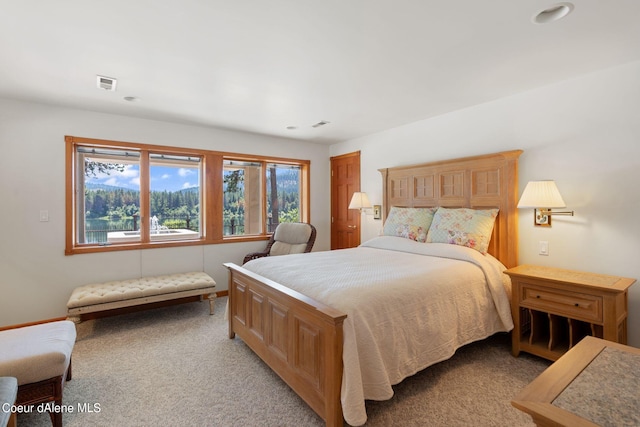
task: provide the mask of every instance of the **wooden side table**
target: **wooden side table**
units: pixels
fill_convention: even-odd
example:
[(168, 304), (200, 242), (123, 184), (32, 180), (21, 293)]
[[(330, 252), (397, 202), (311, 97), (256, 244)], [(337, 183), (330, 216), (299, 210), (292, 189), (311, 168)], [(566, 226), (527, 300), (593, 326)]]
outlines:
[(504, 271), (512, 280), (512, 313), (514, 324), (512, 335), (512, 354), (517, 357), (522, 350), (552, 360), (556, 360), (586, 336), (593, 336), (618, 343), (627, 344), (627, 310), (628, 288), (635, 283), (635, 279), (531, 265), (522, 265)]
[(635, 348), (592, 337), (586, 337), (548, 368), (518, 394), (511, 403), (515, 407), (530, 415), (537, 426), (546, 426), (595, 427), (599, 425), (640, 425), (638, 382), (640, 378), (640, 349)]

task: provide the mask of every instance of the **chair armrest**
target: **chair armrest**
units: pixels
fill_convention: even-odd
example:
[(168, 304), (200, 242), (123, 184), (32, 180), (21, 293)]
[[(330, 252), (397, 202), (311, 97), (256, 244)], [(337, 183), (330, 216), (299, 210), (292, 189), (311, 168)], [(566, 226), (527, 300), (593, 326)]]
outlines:
[(251, 260), (259, 258), (268, 256), (270, 254), (267, 252), (256, 252), (248, 254), (244, 257), (243, 264), (244, 264)]

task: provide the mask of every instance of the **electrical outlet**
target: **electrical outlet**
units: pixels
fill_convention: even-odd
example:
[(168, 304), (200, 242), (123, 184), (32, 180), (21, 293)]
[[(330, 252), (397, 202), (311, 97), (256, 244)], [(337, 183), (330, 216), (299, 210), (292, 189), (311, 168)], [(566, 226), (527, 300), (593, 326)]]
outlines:
[(40, 222), (48, 222), (49, 220), (49, 214), (48, 210), (41, 210), (40, 213)]
[(549, 254), (549, 246), (548, 241), (539, 241), (539, 255), (546, 256), (550, 255)]

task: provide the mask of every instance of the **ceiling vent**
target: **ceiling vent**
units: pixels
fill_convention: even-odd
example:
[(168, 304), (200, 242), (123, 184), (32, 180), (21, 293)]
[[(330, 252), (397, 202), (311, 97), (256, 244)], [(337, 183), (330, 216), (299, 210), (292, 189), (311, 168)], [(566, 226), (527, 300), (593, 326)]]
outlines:
[(97, 88), (109, 91), (114, 91), (116, 90), (117, 80), (113, 78), (97, 75)]

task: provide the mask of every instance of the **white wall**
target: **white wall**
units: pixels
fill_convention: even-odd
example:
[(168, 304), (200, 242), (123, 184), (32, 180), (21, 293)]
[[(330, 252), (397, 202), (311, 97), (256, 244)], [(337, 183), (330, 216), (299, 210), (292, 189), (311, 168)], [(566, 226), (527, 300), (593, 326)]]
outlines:
[[(575, 217), (554, 217), (552, 228), (533, 227), (532, 210), (521, 210), (519, 222), (519, 262), (552, 266), (640, 279), (640, 77), (640, 62), (635, 62), (524, 93), (331, 146), (331, 156), (361, 150), (362, 190), (369, 193), (372, 203), (381, 204), (381, 177), (377, 169), (382, 168), (515, 149), (525, 150), (520, 159), (519, 179), (520, 195), (528, 180), (555, 179), (569, 210), (575, 210)], [(629, 291), (629, 344), (640, 347), (640, 283), (636, 283)], [(383, 225), (367, 215), (363, 221), (363, 240), (376, 236)], [(541, 239), (549, 242), (549, 256), (538, 256), (538, 243)]]
[[(74, 287), (93, 282), (193, 270), (204, 270), (216, 280), (218, 290), (227, 289), (227, 272), (221, 264), (226, 261), (240, 263), (246, 253), (264, 248), (265, 242), (237, 243), (190, 247), (139, 250), (64, 256), (65, 236), (65, 135), (204, 149), (311, 160), (311, 221), (317, 228), (319, 234), (313, 250), (329, 250), (330, 244), (329, 146), (201, 127), (190, 126), (0, 99), (0, 225), (0, 327), (66, 316), (66, 303)], [(50, 222), (39, 222), (39, 211), (49, 210)]]

